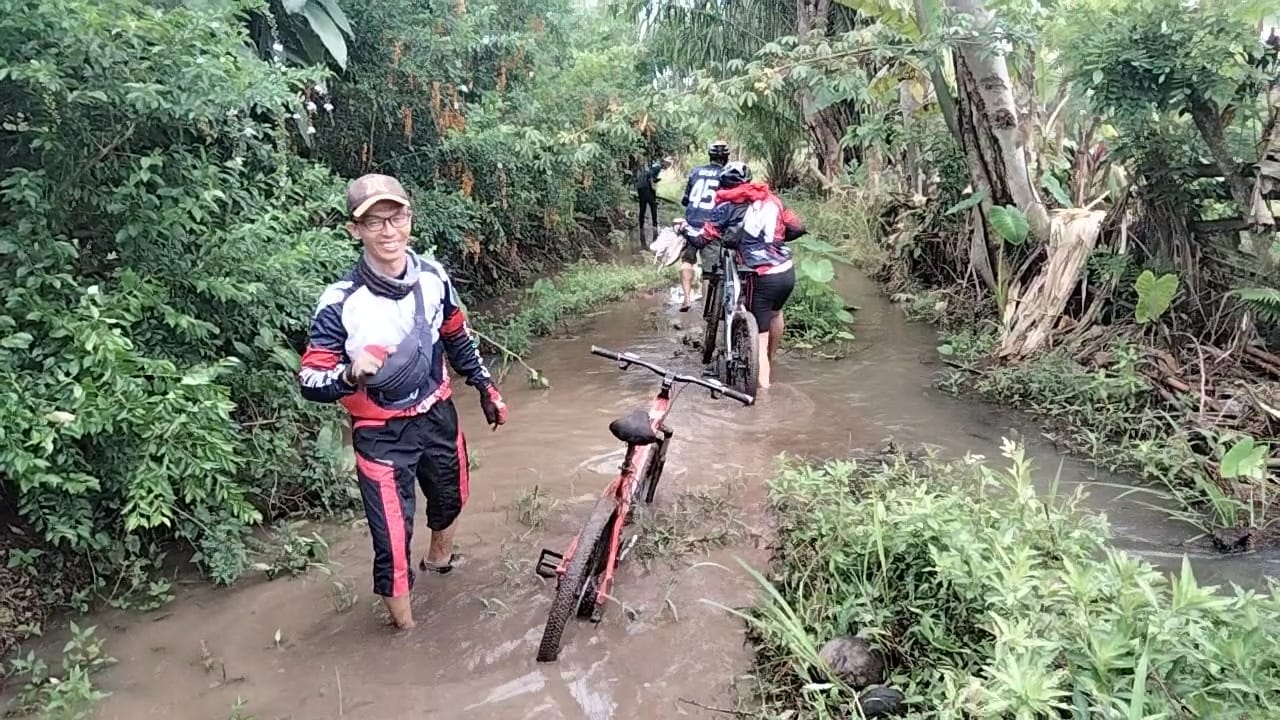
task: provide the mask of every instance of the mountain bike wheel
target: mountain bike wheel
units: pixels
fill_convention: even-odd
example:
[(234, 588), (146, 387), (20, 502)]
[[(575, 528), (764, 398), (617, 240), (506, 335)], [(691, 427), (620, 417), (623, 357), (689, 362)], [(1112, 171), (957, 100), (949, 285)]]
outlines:
[(732, 343), (732, 360), (729, 381), (730, 386), (741, 392), (755, 396), (758, 390), (759, 368), (759, 331), (754, 315), (744, 309), (739, 309), (732, 317), (731, 333)]
[(702, 342), (702, 361), (704, 365), (711, 363), (716, 346), (721, 314), (718, 301), (721, 294), (720, 280), (714, 278), (710, 281), (705, 298), (704, 313), (704, 336)]
[[(579, 536), (577, 547), (566, 571), (557, 584), (555, 597), (551, 607), (537, 654), (537, 662), (551, 662), (557, 659), (561, 648), (562, 636), (570, 617), (578, 613), (587, 593), (589, 582), (602, 568), (606, 557), (617, 506), (615, 499), (611, 493), (599, 498)], [(594, 609), (594, 597), (590, 601)]]

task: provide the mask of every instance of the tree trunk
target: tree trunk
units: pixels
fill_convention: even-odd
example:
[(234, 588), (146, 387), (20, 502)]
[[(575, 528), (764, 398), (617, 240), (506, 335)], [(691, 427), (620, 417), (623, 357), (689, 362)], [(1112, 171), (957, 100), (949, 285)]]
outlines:
[[(957, 112), (951, 91), (942, 68), (942, 63), (938, 57), (932, 57), (928, 63), (928, 70), (941, 113), (948, 128), (956, 139), (960, 141), (960, 132), (957, 121)], [(921, 36), (927, 37), (932, 34), (934, 26), (932, 13), (928, 4), (929, 0), (913, 0), (915, 19)]]
[[(916, 134), (909, 130), (905, 133), (904, 152), (904, 166), (901, 175), (906, 191), (913, 195), (920, 195), (922, 191), (922, 179), (921, 156)], [(914, 86), (925, 84), (916, 78), (910, 78), (899, 81), (899, 109), (903, 128), (911, 128), (914, 123), (913, 119), (921, 104), (914, 91)]]
[[(806, 89), (797, 92), (797, 100), (802, 112), (804, 122), (813, 142), (819, 169), (828, 187), (839, 174), (843, 167), (841, 144), (843, 131), (833, 119), (831, 109), (819, 109), (812, 93)], [(795, 0), (796, 20), (796, 32), (803, 42), (811, 34), (826, 35), (827, 21), (833, 0)]]
[[(961, 43), (955, 58), (958, 93), (958, 119), (962, 134), (960, 140), (971, 160), (976, 156), (978, 164), (970, 169), (976, 186), (985, 186), (989, 192), (989, 202), (996, 204), (1014, 204), (1027, 216), (1031, 234), (1042, 243), (1048, 239), (1050, 225), (1047, 210), (1035, 192), (1021, 145), (1022, 136), (1018, 112), (1004, 56), (991, 52), (990, 44), (967, 39)], [(972, 16), (979, 28), (988, 28), (995, 19), (983, 6), (982, 0), (946, 0), (955, 12)]]
[(1229, 150), (1219, 114), (1213, 110), (1209, 103), (1203, 99), (1193, 98), (1191, 102), (1191, 112), (1192, 118), (1230, 190), (1232, 198), (1241, 214), (1248, 217), (1252, 206), (1252, 190), (1246, 177), (1237, 171), (1238, 165)]

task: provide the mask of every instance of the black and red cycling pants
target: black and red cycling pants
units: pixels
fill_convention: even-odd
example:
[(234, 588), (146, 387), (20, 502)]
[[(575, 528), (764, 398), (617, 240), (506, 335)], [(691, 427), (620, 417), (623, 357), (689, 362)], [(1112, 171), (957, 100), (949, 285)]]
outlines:
[(410, 560), (417, 487), (421, 487), (426, 500), (427, 527), (434, 531), (444, 530), (453, 524), (466, 502), (469, 494), (469, 479), (466, 443), (453, 402), (446, 397), (421, 414), (382, 420), (357, 419), (353, 424), (353, 439), (359, 484), (373, 544), (373, 592), (379, 596), (398, 597), (409, 592), (415, 582)]

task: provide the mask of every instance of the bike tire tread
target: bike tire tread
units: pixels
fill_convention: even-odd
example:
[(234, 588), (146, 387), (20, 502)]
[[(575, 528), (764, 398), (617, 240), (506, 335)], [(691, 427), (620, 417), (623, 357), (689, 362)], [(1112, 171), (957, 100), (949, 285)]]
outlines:
[(578, 545), (564, 575), (557, 585), (555, 598), (551, 607), (537, 654), (537, 662), (554, 662), (561, 651), (563, 633), (570, 618), (576, 616), (579, 603), (579, 596), (587, 581), (596, 547), (601, 541), (608, 542), (604, 532), (610, 525), (617, 508), (616, 500), (610, 495), (605, 495), (598, 500), (581, 532)]
[[(754, 315), (744, 309), (739, 309), (732, 318), (733, 325), (731, 329), (734, 339), (734, 345), (743, 356), (746, 368), (741, 382), (737, 382), (738, 378), (732, 378), (730, 384), (735, 389), (754, 397), (758, 393), (759, 369), (759, 346), (758, 337), (759, 331)], [(744, 328), (739, 338), (739, 326)]]

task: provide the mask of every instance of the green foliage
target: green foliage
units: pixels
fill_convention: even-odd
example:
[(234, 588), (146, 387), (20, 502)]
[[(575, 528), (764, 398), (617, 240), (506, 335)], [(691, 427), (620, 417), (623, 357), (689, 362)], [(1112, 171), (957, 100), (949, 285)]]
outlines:
[(1135, 311), (1136, 320), (1140, 323), (1151, 323), (1157, 321), (1169, 308), (1178, 290), (1178, 276), (1173, 273), (1166, 273), (1157, 278), (1150, 269), (1143, 271), (1136, 280), (1134, 286), (1138, 299)]
[(566, 0), (531, 0), (514, 4), (495, 0), (467, 1), (464, 12), (455, 0), (345, 0), (344, 5), (359, 33), (352, 47), (351, 70), (329, 84), (335, 109), (316, 134), (316, 154), (347, 176), (374, 170), (396, 174), (415, 192), (420, 214), (418, 248), (435, 252), (473, 302), (492, 297), (561, 263), (579, 257), (585, 245), (581, 222), (606, 223), (619, 205), (631, 206), (630, 168), (633, 160), (657, 158), (684, 141), (679, 122), (673, 123), (633, 69), (641, 50), (627, 40), (625, 27), (572, 9)]
[[(1124, 341), (1104, 348), (1105, 364), (1087, 369), (1064, 350), (1056, 350), (1016, 365), (988, 364), (997, 340), (994, 331), (967, 330), (949, 335), (939, 351), (960, 367), (941, 376), (938, 382), (943, 389), (955, 393), (972, 390), (988, 398), (1035, 412), (1050, 426), (1050, 437), (1070, 449), (1086, 455), (1108, 469), (1132, 473), (1153, 486), (1136, 490), (1170, 500), (1159, 508), (1178, 520), (1207, 532), (1222, 528), (1265, 526), (1266, 507), (1255, 507), (1217, 484), (1219, 478), (1240, 478), (1257, 484), (1258, 492), (1267, 491), (1263, 479), (1254, 474), (1263, 465), (1271, 448), (1252, 439), (1186, 422), (1185, 417), (1193, 411), (1196, 400), (1189, 394), (1166, 406), (1138, 368), (1143, 356), (1139, 348)], [(1215, 463), (1219, 472), (1209, 471)]]
[(1234, 443), (1224, 454), (1220, 467), (1221, 477), (1228, 479), (1239, 477), (1261, 481), (1266, 480), (1268, 449), (1268, 445), (1264, 443), (1258, 443), (1252, 438), (1244, 438)]
[(1233, 293), (1247, 304), (1254, 311), (1259, 319), (1280, 328), (1280, 288), (1268, 287), (1240, 288)]
[(479, 318), (476, 323), (483, 329), (491, 349), (503, 353), (506, 360), (527, 353), (534, 338), (548, 336), (564, 328), (568, 320), (588, 314), (610, 302), (622, 299), (637, 291), (657, 286), (670, 276), (670, 271), (650, 266), (607, 264), (584, 261), (568, 266), (557, 278), (540, 280), (512, 301), (512, 311), (499, 318)]
[(1011, 245), (1021, 245), (1027, 238), (1029, 231), (1029, 224), (1026, 215), (1015, 206), (995, 206), (990, 209), (988, 219), (992, 227), (1000, 237), (1002, 241)]
[[(94, 590), (121, 606), (152, 607), (169, 597), (168, 583), (153, 579), (164, 543), (177, 538), (195, 549), (194, 559), (213, 581), (229, 584), (252, 566), (248, 529), (257, 522), (308, 510), (344, 511), (358, 502), (339, 428), (340, 410), (301, 401), (294, 378), (317, 294), (354, 261), (353, 243), (342, 231), (342, 181), (323, 166), (296, 156), (306, 150), (348, 174), (375, 169), (400, 173), (417, 192), (419, 248), (439, 251), (472, 300), (494, 295), (535, 269), (584, 254), (582, 221), (605, 220), (627, 193), (625, 170), (632, 154), (658, 154), (675, 132), (662, 124), (638, 78), (618, 71), (638, 56), (616, 27), (593, 25), (561, 0), (507, 3), (359, 3), (318, 0), (255, 3), (55, 0), (38, 6), (0, 1), (0, 98), (3, 102), (0, 245), (0, 465), (4, 500), (50, 549), (96, 568)], [(279, 61), (281, 55), (299, 65), (328, 54), (348, 71), (325, 96), (323, 68), (297, 69)], [(560, 313), (575, 312), (619, 290), (565, 303)], [(69, 602), (83, 610), (89, 598), (79, 592)]]
[(332, 451), (315, 445), (316, 430), (335, 416), (331, 409), (305, 406), (297, 395), (291, 362), (306, 332), (315, 295), (353, 259), (349, 244), (322, 227), (337, 219), (342, 186), (325, 169), (293, 159), (282, 120), (299, 108), (298, 90), (311, 76), (260, 61), (241, 52), (247, 36), (233, 10), (156, 9), (135, 0), (89, 3), (64, 0), (32, 6), (0, 5), (0, 42), (8, 51), (0, 66), (0, 97), (22, 123), (0, 141), (8, 161), (0, 183), (0, 289), (7, 301), (0, 315), (0, 463), (4, 496), (52, 549), (83, 556), (111, 572), (96, 575), (118, 603), (152, 605), (168, 588), (149, 579), (157, 541), (176, 537), (195, 545), (198, 560), (221, 581), (230, 581), (245, 567), (244, 529), (267, 516), (313, 504), (345, 506), (353, 499), (339, 489)]
[(92, 674), (115, 663), (115, 659), (105, 654), (102, 649), (103, 639), (95, 637), (96, 627), (81, 628), (73, 621), (70, 625), (71, 636), (62, 649), (61, 674), (54, 674), (46, 662), (30, 650), (25, 657), (13, 659), (10, 663), (10, 672), (27, 676), (27, 681), (10, 707), (10, 711), (25, 714), (35, 714), (43, 720), (88, 720), (92, 715), (93, 705), (108, 695), (92, 685)]
[(850, 694), (838, 684), (827, 684), (811, 650), (837, 634), (859, 633), (893, 659), (893, 683), (905, 691), (915, 718), (1024, 718), (1171, 717), (1179, 713), (1195, 717), (1268, 717), (1280, 711), (1280, 667), (1275, 662), (1280, 612), (1273, 587), (1265, 596), (1239, 589), (1227, 595), (1197, 583), (1185, 559), (1180, 573), (1171, 579), (1145, 561), (1110, 548), (1105, 520), (1080, 508), (1080, 495), (1048, 498), (1036, 492), (1024, 450), (1006, 441), (1003, 451), (1009, 467), (998, 471), (981, 460), (911, 462), (900, 456), (819, 464), (786, 463), (770, 486), (771, 498), (780, 518), (773, 584), (752, 613), (764, 716), (804, 719), (849, 716)]
[(1106, 113), (1127, 119), (1173, 111), (1183, 111), (1194, 103), (1207, 101), (1220, 110), (1256, 94), (1268, 79), (1261, 61), (1266, 49), (1257, 39), (1257, 22), (1273, 4), (1259, 0), (1226, 0), (1222, 2), (1189, 4), (1178, 0), (1143, 0), (1116, 2), (1109, 0), (1079, 0), (1068, 7), (1091, 18), (1089, 23), (1070, 22), (1071, 12), (1062, 15), (1063, 47), (1072, 48), (1067, 60), (1071, 79), (1090, 92), (1095, 107)]

